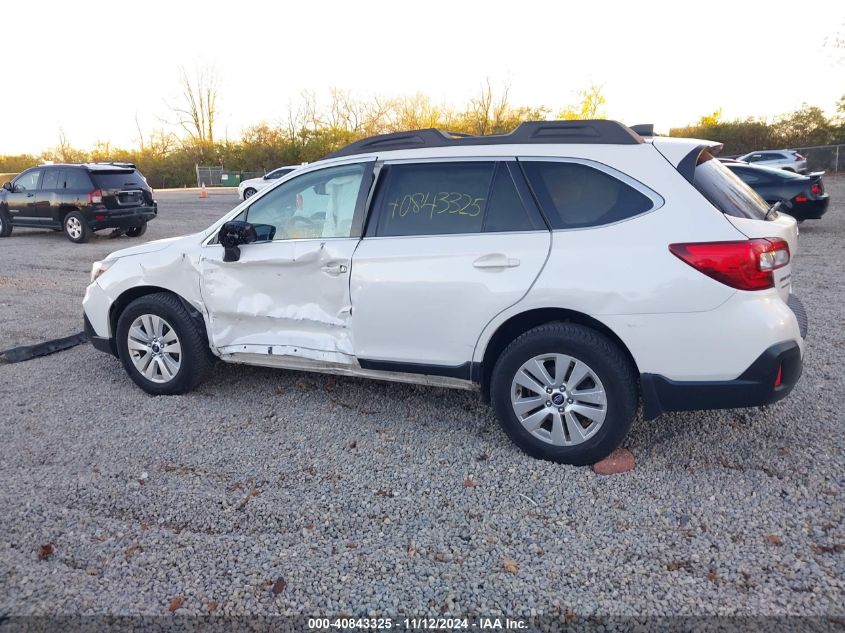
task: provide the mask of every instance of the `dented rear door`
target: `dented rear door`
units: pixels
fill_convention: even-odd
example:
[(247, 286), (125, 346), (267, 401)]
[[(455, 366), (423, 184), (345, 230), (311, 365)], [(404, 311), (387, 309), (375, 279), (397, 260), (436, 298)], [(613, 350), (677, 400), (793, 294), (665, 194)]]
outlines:
[(266, 355), (269, 363), (276, 357), (282, 365), (285, 357), (298, 357), (320, 362), (350, 364), (354, 360), (349, 328), (350, 312), (349, 278), (352, 256), (359, 241), (367, 191), (372, 181), (372, 163), (355, 163), (311, 171), (257, 196), (243, 218), (256, 225), (273, 226), (273, 239), (241, 246), (240, 260), (233, 262), (223, 262), (223, 248), (215, 243), (205, 245), (202, 261), (202, 296), (209, 314), (211, 341), (222, 357), (244, 354)]

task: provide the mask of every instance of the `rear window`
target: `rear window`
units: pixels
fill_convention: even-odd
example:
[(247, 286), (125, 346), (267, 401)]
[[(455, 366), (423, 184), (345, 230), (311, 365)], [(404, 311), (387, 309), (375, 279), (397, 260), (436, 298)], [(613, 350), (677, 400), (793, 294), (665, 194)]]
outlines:
[(754, 219), (764, 219), (768, 211), (768, 205), (760, 196), (737, 176), (705, 150), (701, 153), (695, 171), (693, 184), (706, 199), (723, 213), (730, 216)]
[(96, 187), (101, 189), (148, 188), (148, 186), (139, 172), (135, 170), (131, 171), (118, 170), (110, 171), (97, 171), (90, 172), (91, 177)]

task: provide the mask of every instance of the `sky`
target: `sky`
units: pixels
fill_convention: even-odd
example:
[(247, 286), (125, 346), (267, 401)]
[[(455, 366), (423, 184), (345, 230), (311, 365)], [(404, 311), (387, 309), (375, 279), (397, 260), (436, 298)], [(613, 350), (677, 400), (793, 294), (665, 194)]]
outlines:
[(837, 35), (845, 40), (845, 1), (821, 0), (806, 3), (769, 1), (588, 2), (389, 0), (270, 2), (158, 1), (139, 3), (86, 1), (43, 4), (46, 14), (38, 21), (5, 22), (2, 31), (5, 77), (0, 87), (0, 155), (40, 152), (57, 144), (61, 129), (72, 146), (85, 149), (100, 141), (135, 148), (139, 136), (160, 128), (176, 131), (169, 105), (179, 101), (179, 66), (213, 65), (220, 84), (220, 114), (216, 137), (238, 138), (243, 128), (260, 122), (279, 123), (305, 89), (324, 96), (332, 86), (362, 97), (425, 93), (436, 102), (461, 105), (477, 94), (488, 77), (494, 86), (509, 85), (513, 105), (548, 106), (555, 112), (578, 101), (577, 92), (592, 83), (603, 85), (607, 116), (628, 123), (654, 123), (659, 131), (690, 123), (720, 107), (727, 118), (751, 116), (773, 118), (809, 102), (833, 114), (836, 102), (845, 92), (845, 49), (830, 45)]

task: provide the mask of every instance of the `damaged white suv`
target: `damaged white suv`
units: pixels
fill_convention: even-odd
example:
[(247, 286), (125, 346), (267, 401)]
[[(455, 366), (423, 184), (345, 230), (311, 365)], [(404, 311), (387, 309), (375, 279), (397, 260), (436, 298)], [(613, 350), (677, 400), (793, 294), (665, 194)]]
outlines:
[(605, 456), (622, 442), (642, 401), (646, 420), (666, 411), (757, 406), (786, 397), (801, 375), (806, 319), (801, 303), (791, 294), (790, 268), (798, 240), (795, 220), (776, 212), (713, 157), (720, 147), (708, 141), (646, 137), (614, 121), (526, 122), (509, 135), (469, 137), (425, 130), (368, 138), (300, 169), (247, 200), (205, 231), (119, 251), (94, 264), (84, 303), (86, 329), (94, 346), (118, 357), (134, 382), (151, 394), (176, 394), (195, 387), (216, 360), (477, 390), (491, 402), (506, 433), (530, 455), (565, 463), (588, 464)]

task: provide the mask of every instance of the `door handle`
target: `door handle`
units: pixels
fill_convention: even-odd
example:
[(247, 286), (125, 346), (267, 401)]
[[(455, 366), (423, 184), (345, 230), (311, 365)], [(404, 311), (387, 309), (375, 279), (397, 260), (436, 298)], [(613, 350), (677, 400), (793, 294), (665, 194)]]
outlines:
[(510, 258), (503, 254), (499, 253), (492, 253), (480, 257), (473, 262), (473, 266), (477, 268), (512, 268), (520, 265), (520, 260), (515, 258)]
[(28, 193), (26, 197), (29, 198), (34, 197), (34, 193)]
[(334, 264), (329, 264), (322, 267), (321, 270), (325, 273), (329, 275), (336, 276), (344, 274), (348, 271), (348, 267), (344, 264), (338, 263), (332, 263)]

